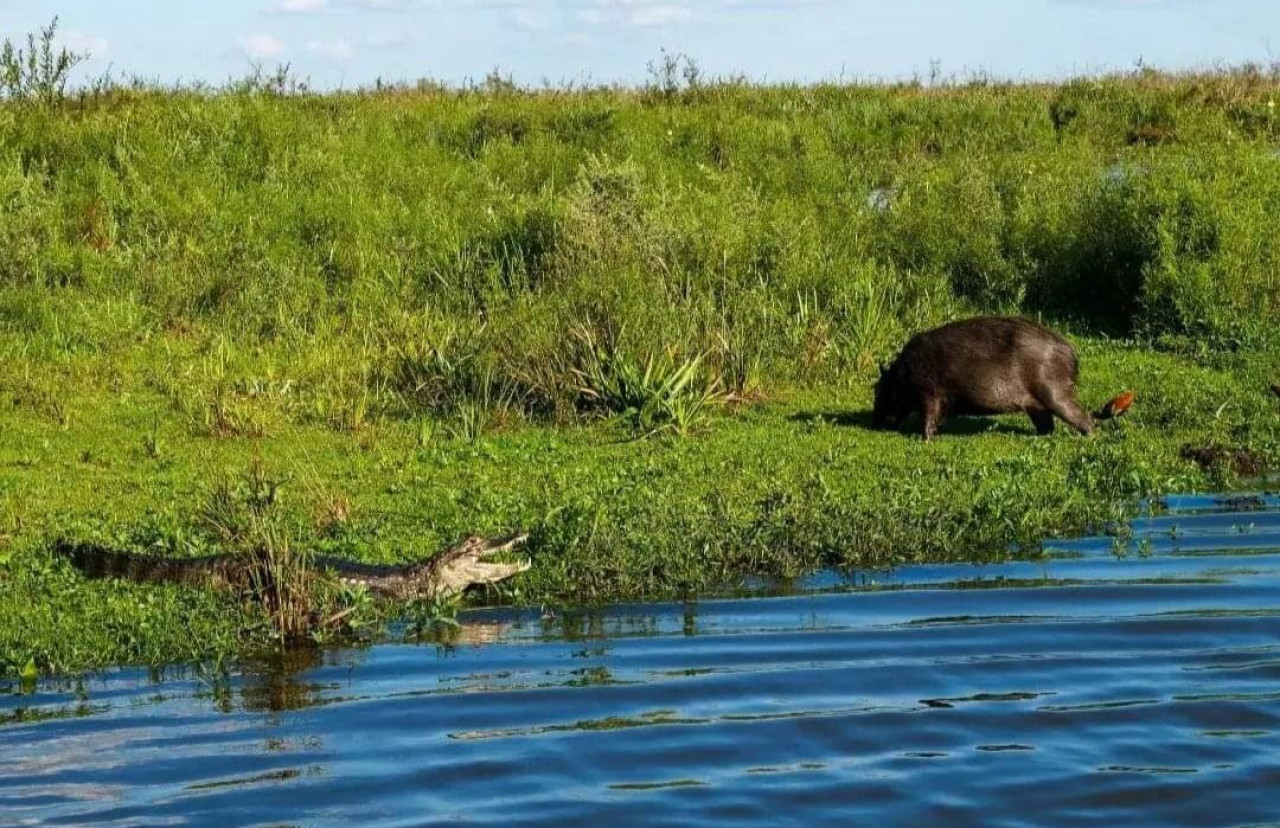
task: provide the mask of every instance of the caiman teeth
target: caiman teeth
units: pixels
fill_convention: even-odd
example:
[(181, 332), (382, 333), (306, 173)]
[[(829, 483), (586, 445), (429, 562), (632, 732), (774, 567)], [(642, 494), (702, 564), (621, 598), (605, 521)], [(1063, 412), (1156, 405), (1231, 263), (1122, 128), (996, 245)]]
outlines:
[(529, 535), (522, 533), (500, 542), (484, 550), (481, 554), (486, 556), (509, 551), (517, 546), (522, 544), (527, 541)]

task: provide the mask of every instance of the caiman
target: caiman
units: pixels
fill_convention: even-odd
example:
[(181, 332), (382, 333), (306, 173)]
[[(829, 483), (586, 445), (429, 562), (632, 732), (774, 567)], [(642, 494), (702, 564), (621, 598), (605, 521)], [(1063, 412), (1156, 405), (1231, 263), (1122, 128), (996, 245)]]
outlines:
[[(527, 570), (532, 564), (527, 560), (511, 563), (494, 562), (486, 559), (522, 544), (528, 536), (518, 533), (493, 539), (473, 536), (423, 562), (401, 565), (364, 564), (327, 556), (309, 556), (306, 565), (313, 571), (330, 573), (337, 581), (352, 586), (362, 586), (375, 596), (391, 600), (440, 599), (456, 595), (470, 586), (496, 583)], [(63, 541), (56, 544), (55, 551), (90, 578), (116, 577), (141, 582), (174, 582), (197, 586), (251, 591), (257, 585), (260, 574), (269, 570), (262, 557), (251, 554), (225, 554), (186, 558), (166, 558), (115, 551), (101, 546)]]

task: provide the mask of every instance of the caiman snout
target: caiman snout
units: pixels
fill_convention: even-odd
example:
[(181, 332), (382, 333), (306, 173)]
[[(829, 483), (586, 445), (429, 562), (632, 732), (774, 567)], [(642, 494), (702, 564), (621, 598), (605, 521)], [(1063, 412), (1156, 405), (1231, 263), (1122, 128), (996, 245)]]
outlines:
[(491, 556), (508, 552), (524, 544), (528, 539), (528, 533), (515, 533), (505, 538), (482, 540), (484, 547), (479, 557), (477, 564), (494, 572), (493, 581), (502, 580), (531, 569), (532, 563), (529, 558), (522, 558), (518, 561), (513, 563), (502, 563), (490, 562), (482, 560)]
[(433, 591), (436, 596), (448, 596), (456, 594), (473, 585), (486, 585), (501, 581), (528, 570), (532, 565), (530, 560), (526, 559), (511, 563), (494, 562), (487, 559), (493, 556), (508, 552), (527, 541), (527, 533), (516, 533), (498, 538), (470, 537), (452, 549), (432, 560), (434, 575)]

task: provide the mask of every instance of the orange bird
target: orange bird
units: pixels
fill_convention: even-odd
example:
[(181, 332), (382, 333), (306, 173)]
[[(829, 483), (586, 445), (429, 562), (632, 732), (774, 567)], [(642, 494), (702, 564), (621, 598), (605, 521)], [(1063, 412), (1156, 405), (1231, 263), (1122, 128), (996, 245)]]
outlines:
[(1099, 420), (1106, 420), (1113, 419), (1120, 416), (1126, 412), (1132, 404), (1135, 398), (1134, 391), (1127, 391), (1108, 401), (1094, 417)]

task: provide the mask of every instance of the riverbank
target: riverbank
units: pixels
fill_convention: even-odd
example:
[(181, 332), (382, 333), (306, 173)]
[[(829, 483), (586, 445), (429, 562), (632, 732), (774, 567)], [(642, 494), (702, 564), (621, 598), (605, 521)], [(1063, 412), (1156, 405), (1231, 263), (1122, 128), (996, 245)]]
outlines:
[(85, 825), (194, 819), (210, 824), (350, 823), (373, 827), (462, 817), (494, 824), (586, 824), (605, 817), (610, 825), (772, 826), (783, 812), (798, 825), (933, 824), (1022, 824), (1035, 812), (1075, 826), (1258, 825), (1274, 818), (1275, 797), (1258, 779), (1274, 771), (1280, 700), (1275, 691), (1274, 652), (1280, 588), (1280, 497), (1238, 500), (1173, 496), (1165, 516), (1132, 521), (1127, 556), (1119, 560), (1111, 536), (1056, 542), (1052, 559), (976, 566), (926, 564), (849, 580), (822, 574), (794, 594), (694, 602), (630, 603), (571, 613), (499, 610), (468, 614), (446, 649), (431, 642), (290, 650), (228, 664), (127, 669), (35, 682), (26, 694), (0, 696), (0, 750), (6, 771), (0, 802), (11, 823), (58, 821)]
[(864, 384), (789, 390), (753, 404), (719, 408), (692, 434), (641, 438), (618, 422), (563, 426), (512, 425), (469, 436), (448, 422), (376, 422), (351, 432), (296, 424), (253, 438), (193, 434), (190, 422), (161, 395), (135, 386), (92, 359), (62, 369), (57, 384), (70, 402), (56, 413), (6, 399), (0, 457), (4, 539), (0, 551), (0, 662), (10, 674), (33, 662), (41, 672), (62, 673), (117, 663), (155, 663), (224, 657), (269, 644), (272, 632), (262, 612), (225, 596), (184, 588), (87, 581), (48, 551), (54, 538), (91, 539), (151, 554), (191, 554), (211, 548), (207, 502), (218, 492), (235, 491), (251, 476), (271, 486), (300, 542), (317, 551), (365, 561), (398, 562), (425, 558), (467, 534), (527, 529), (533, 569), (478, 600), (560, 605), (724, 590), (744, 574), (794, 575), (827, 566), (879, 567), (908, 562), (1001, 558), (1012, 544), (1033, 555), (1040, 540), (1121, 519), (1143, 495), (1229, 486), (1230, 469), (1202, 467), (1181, 457), (1183, 446), (1222, 445), (1249, 449), (1269, 463), (1280, 459), (1280, 406), (1261, 380), (1276, 363), (1260, 356), (1199, 360), (1083, 338), (1081, 397), (1093, 407), (1120, 389), (1133, 388), (1138, 398), (1129, 416), (1086, 439), (1067, 432), (1037, 438), (1025, 418), (955, 420), (936, 443), (869, 429), (870, 388)]
[[(281, 73), (198, 90), (105, 80), (62, 95), (59, 83), (17, 85), (0, 103), (0, 671), (68, 673), (98, 665), (217, 658), (270, 643), (274, 626), (261, 610), (209, 592), (86, 581), (48, 552), (63, 537), (164, 556), (242, 550), (264, 526), (288, 548), (381, 563), (421, 559), (469, 534), (529, 530), (533, 568), (487, 600), (559, 604), (702, 593), (731, 587), (739, 575), (988, 556), (1119, 517), (1143, 495), (1231, 484), (1217, 458), (1276, 463), (1279, 403), (1268, 387), (1280, 378), (1280, 250), (1273, 221), (1280, 190), (1280, 71), (1253, 67), (1184, 76), (1144, 71), (1068, 82), (778, 86), (704, 77), (683, 57), (641, 88), (521, 89), (498, 77), (464, 90), (427, 82), (317, 95)], [(1137, 393), (1132, 414), (1090, 438), (1035, 438), (1023, 418), (957, 422), (936, 446), (866, 428), (875, 369), (917, 331), (977, 312), (1037, 315), (1080, 346), (1082, 402), (1092, 408), (1126, 389)], [(374, 631), (385, 617), (360, 595), (329, 595), (344, 624)]]

